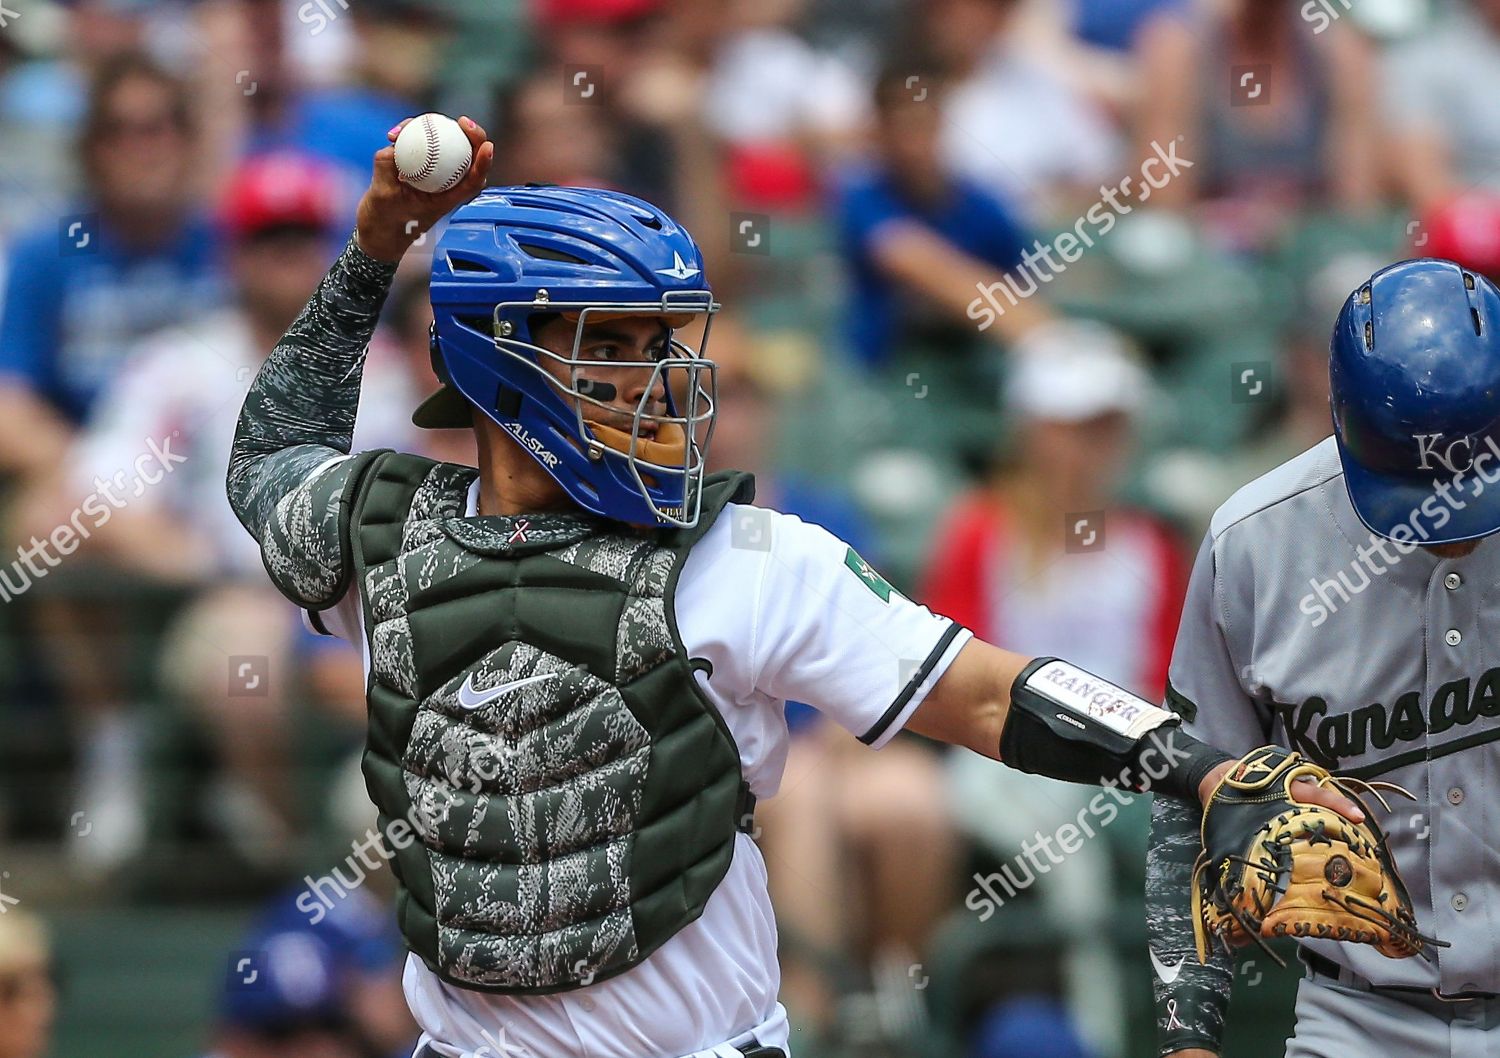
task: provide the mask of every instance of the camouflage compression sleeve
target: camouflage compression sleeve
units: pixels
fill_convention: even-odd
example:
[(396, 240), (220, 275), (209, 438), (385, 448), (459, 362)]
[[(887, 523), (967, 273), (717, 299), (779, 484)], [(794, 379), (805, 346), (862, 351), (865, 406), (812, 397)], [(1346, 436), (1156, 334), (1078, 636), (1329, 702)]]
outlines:
[(228, 498), (238, 518), (261, 544), (265, 564), (278, 588), (301, 605), (317, 608), (333, 604), (342, 595), (349, 573), (346, 541), (339, 517), (342, 502), (368, 458), (349, 459), (365, 355), (397, 267), (368, 257), (351, 240), (316, 290), (306, 307), (265, 361), (250, 388), (239, 419), (227, 477)]
[(1208, 965), (1198, 963), (1189, 903), (1193, 867), (1200, 845), (1200, 811), (1197, 806), (1176, 798), (1159, 795), (1154, 800), (1145, 882), (1148, 941), (1154, 965), (1153, 981), (1158, 1028), (1159, 1054), (1164, 1056), (1187, 1048), (1202, 1048), (1219, 1054), (1233, 977), (1233, 959), (1221, 950), (1212, 951)]

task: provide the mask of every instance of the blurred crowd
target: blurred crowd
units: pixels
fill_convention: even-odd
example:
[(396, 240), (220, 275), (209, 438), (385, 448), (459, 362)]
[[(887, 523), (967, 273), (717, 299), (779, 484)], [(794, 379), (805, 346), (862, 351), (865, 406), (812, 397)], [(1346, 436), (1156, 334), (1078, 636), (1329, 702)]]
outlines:
[[(352, 767), (363, 737), (363, 677), (357, 649), (314, 636), (269, 585), (222, 492), (234, 421), (248, 383), (347, 238), (373, 153), (401, 118), (432, 109), (476, 117), (497, 141), (497, 181), (613, 186), (659, 202), (697, 234), (725, 312), (706, 353), (721, 364), (713, 463), (756, 471), (760, 501), (828, 526), (918, 599), (1012, 650), (1066, 656), (1154, 700), (1161, 697), (1187, 571), (1210, 514), (1235, 488), (1328, 434), (1326, 339), (1339, 303), (1375, 267), (1408, 256), (1450, 256), (1495, 277), (1500, 258), (1500, 0), (532, 0), (17, 0), (0, 11), (0, 867), (0, 1001), (0, 1058), (40, 1058), (50, 1052), (70, 908), (135, 907), (171, 934), (173, 906), (249, 909), (214, 1010), (182, 1014), (215, 1058), (371, 1058), (409, 1053), (411, 1038), (379, 869), (310, 914), (305, 879), (325, 877), (374, 822)], [(1055, 872), (1039, 871), (1009, 907), (978, 917), (973, 885), (1086, 804), (1074, 790), (903, 738), (874, 755), (822, 723), (813, 705), (790, 707), (791, 765), (760, 823), (783, 944), (786, 1001), (809, 1053), (1116, 1056), (1150, 1024), (1129, 956), (1103, 944), (1079, 907), (1135, 906), (1145, 825), (1139, 804)], [(356, 443), (472, 462), (470, 437), (412, 429), (408, 414), (431, 385), (423, 245), (404, 265), (366, 369)]]

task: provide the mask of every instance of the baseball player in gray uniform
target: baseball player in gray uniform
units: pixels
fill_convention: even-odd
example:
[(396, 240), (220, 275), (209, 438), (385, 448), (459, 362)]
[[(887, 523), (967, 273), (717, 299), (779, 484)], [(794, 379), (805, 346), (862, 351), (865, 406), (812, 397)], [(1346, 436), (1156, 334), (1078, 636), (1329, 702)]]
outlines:
[[(1274, 740), (1345, 776), (1394, 782), (1414, 794), (1415, 802), (1394, 802), (1384, 824), (1423, 932), (1448, 942), (1419, 958), (1387, 959), (1368, 946), (1317, 940), (1299, 945), (1306, 975), (1300, 986), (1288, 1058), (1500, 1056), (1500, 857), (1488, 808), (1500, 791), (1500, 590), (1500, 545), (1487, 540), (1500, 526), (1500, 292), (1489, 281), (1451, 262), (1425, 259), (1398, 263), (1373, 275), (1345, 303), (1332, 335), (1330, 372), (1334, 435), (1240, 490), (1218, 510), (1197, 559), (1169, 675), (1168, 702), (1197, 737), (1234, 753)], [(1195, 956), (1189, 908), (1190, 874), (1198, 843), (1198, 819), (1185, 802), (1156, 798), (1146, 898), (1162, 1056), (1218, 1055), (1233, 976), (1232, 959), (1219, 951), (1203, 966)]]

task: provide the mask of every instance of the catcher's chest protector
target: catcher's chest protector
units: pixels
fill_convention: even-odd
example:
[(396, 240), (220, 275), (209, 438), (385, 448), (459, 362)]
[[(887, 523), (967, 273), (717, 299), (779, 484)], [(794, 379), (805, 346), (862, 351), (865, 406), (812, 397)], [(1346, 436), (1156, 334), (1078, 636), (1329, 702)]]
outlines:
[(749, 499), (754, 485), (746, 474), (715, 476), (705, 483), (701, 520), (696, 529), (642, 536), (582, 514), (463, 518), (474, 469), (401, 454), (377, 456), (361, 482), (350, 515), (370, 661), (368, 742), (363, 768), (399, 882), (398, 920), (409, 947), (442, 979), (467, 989), (512, 993), (555, 993), (628, 970), (698, 916), (731, 862), (735, 835), (753, 804), (741, 776), (737, 749), (723, 719), (701, 693), (677, 631), (670, 600), (687, 551), (728, 501)]

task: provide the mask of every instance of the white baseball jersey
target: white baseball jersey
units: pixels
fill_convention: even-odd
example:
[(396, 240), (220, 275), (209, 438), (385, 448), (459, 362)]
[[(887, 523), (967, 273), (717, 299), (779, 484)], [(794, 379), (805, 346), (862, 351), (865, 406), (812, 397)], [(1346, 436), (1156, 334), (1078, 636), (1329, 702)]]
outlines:
[[(1195, 736), (1236, 755), (1269, 742), (1285, 745), (1347, 775), (1397, 782), (1416, 795), (1416, 802), (1393, 799), (1394, 812), (1383, 818), (1397, 865), (1411, 892), (1420, 929), (1452, 944), (1436, 950), (1435, 961), (1386, 959), (1369, 946), (1307, 941), (1317, 952), (1378, 985), (1438, 987), (1445, 993), (1500, 990), (1500, 600), (1500, 540), (1486, 539), (1467, 557), (1451, 559), (1375, 536), (1363, 526), (1350, 505), (1334, 441), (1330, 438), (1242, 489), (1217, 511), (1193, 573), (1169, 677), (1168, 697)], [(1442, 512), (1423, 506), (1434, 531)]]
[[(722, 715), (739, 749), (742, 771), (757, 799), (772, 796), (779, 787), (787, 756), (786, 700), (809, 702), (869, 745), (881, 747), (903, 726), (970, 637), (967, 631), (896, 593), (844, 543), (826, 531), (790, 515), (731, 503), (685, 559), (674, 600), (679, 632), (689, 655), (710, 661), (711, 673), (697, 672), (706, 696)], [(700, 916), (639, 965), (616, 977), (569, 992), (539, 996), (506, 996), (466, 990), (443, 983), (415, 955), (408, 958), (404, 981), (407, 1000), (429, 1043), (442, 1055), (491, 1058), (512, 1054), (606, 1058), (731, 1055), (727, 1047), (748, 1042), (787, 1047), (786, 1014), (780, 1004), (776, 930), (763, 859), (752, 838), (740, 832), (731, 866)], [(363, 644), (357, 597), (350, 594), (325, 618), (331, 632)], [(470, 492), (467, 515), (477, 515), (478, 482)]]

